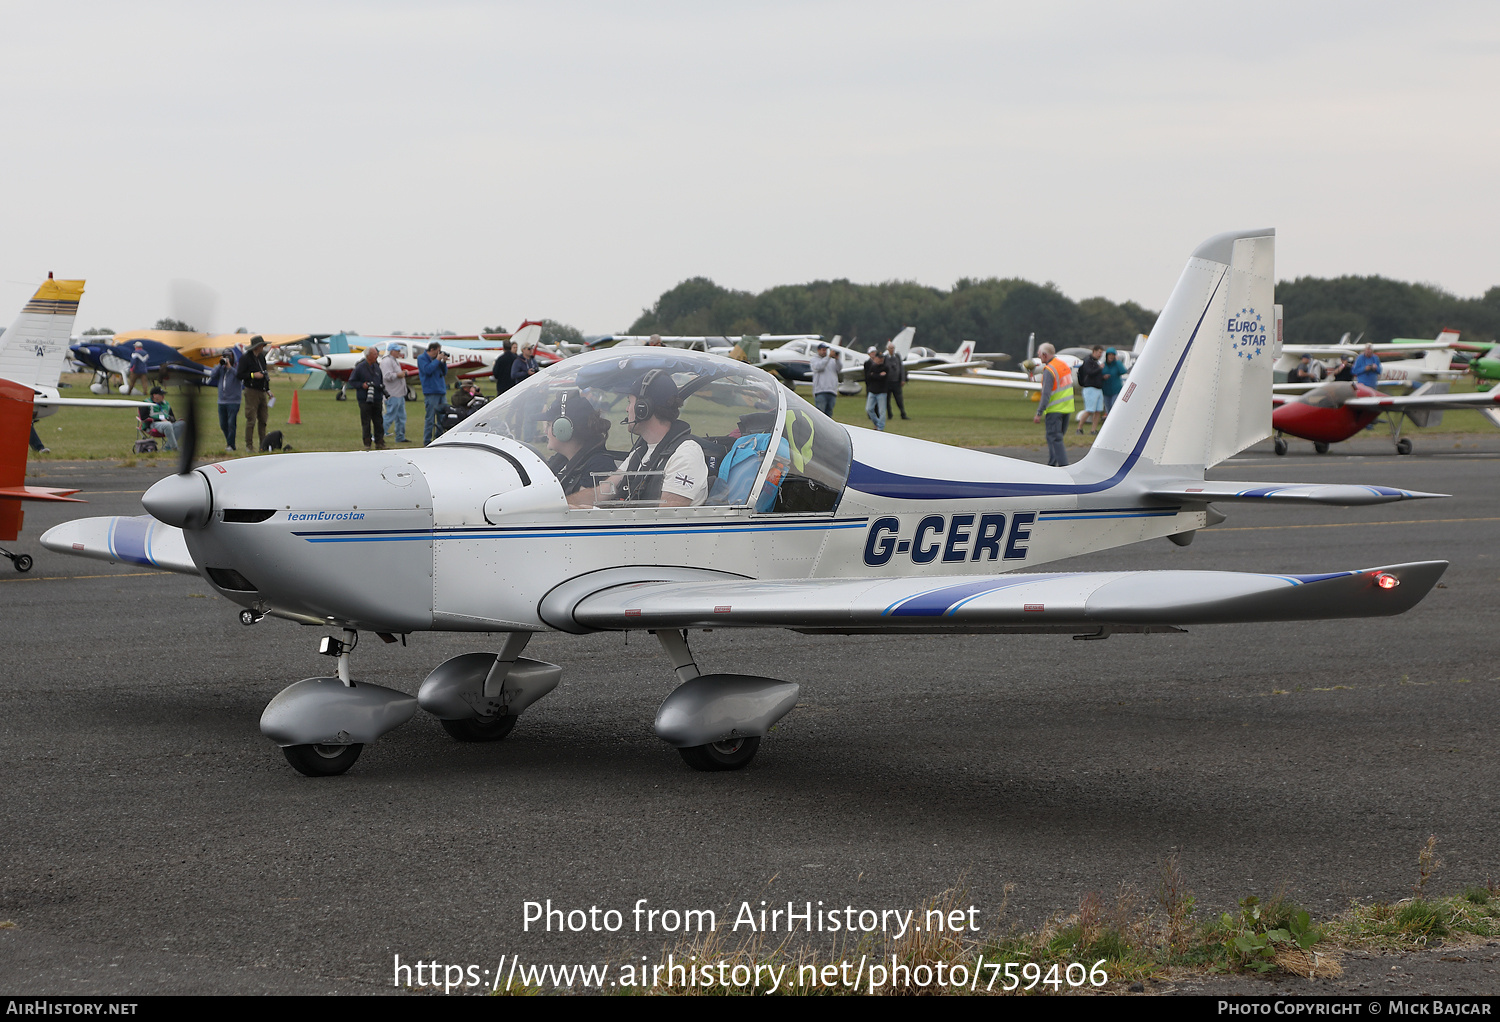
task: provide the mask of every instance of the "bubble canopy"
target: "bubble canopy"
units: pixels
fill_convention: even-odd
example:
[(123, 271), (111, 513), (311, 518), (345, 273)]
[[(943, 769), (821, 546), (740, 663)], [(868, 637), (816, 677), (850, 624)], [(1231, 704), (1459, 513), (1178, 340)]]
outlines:
[[(527, 444), (564, 480), (579, 459), (588, 457), (594, 480), (584, 480), (590, 489), (611, 465), (622, 466), (639, 440), (628, 428), (630, 396), (642, 389), (687, 425), (709, 463), (711, 481), (701, 505), (751, 509), (760, 513), (831, 512), (836, 507), (849, 471), (852, 447), (846, 430), (758, 368), (728, 358), (690, 351), (653, 349), (624, 351), (614, 349), (564, 358), (517, 385), (475, 413), (458, 428), (464, 432), (489, 432)], [(579, 510), (596, 506), (592, 496), (582, 505)]]

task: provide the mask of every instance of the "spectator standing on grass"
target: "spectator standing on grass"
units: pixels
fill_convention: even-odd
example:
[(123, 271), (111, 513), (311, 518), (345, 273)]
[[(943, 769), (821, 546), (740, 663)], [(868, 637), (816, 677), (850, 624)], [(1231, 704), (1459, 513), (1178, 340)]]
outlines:
[(418, 358), (418, 368), (425, 404), (424, 431), (424, 444), (430, 444), (440, 432), (436, 420), (440, 407), (446, 403), (447, 393), (446, 381), (447, 359), (441, 348), (441, 343), (433, 340)]
[(1374, 388), (1379, 381), (1382, 369), (1382, 365), (1372, 345), (1367, 344), (1360, 355), (1356, 357), (1353, 367), (1353, 374), (1356, 382), (1367, 387)]
[[(269, 369), (263, 354), (267, 344), (262, 336), (256, 335), (251, 338), (249, 349), (240, 357), (236, 372), (236, 379), (243, 385), (242, 398), (245, 411), (247, 451), (265, 450), (270, 394)], [(257, 427), (259, 432), (259, 443), (255, 442)]]
[(867, 390), (866, 413), (878, 431), (884, 431), (888, 413), (889, 373), (884, 355), (878, 348), (871, 346), (868, 350), (869, 357), (864, 365), (864, 378)]
[(133, 393), (136, 389), (138, 383), (144, 389), (149, 370), (149, 357), (142, 342), (136, 340), (130, 357), (129, 374), (127, 381), (127, 393)]
[(901, 419), (909, 420), (904, 404), (903, 393), (904, 384), (908, 378), (906, 367), (896, 347), (894, 339), (887, 341), (885, 360), (889, 376), (888, 412), (892, 401), (899, 410)]
[(1078, 434), (1084, 434), (1084, 424), (1092, 422), (1095, 435), (1105, 413), (1103, 385), (1104, 381), (1102, 361), (1104, 357), (1103, 345), (1095, 345), (1079, 367), (1078, 380), (1084, 397), (1084, 410), (1078, 420)]
[(827, 416), (832, 417), (836, 400), (841, 367), (839, 358), (830, 354), (830, 349), (827, 343), (820, 342), (817, 346), (815, 355), (810, 360), (814, 405)]
[(372, 345), (365, 348), (363, 358), (351, 372), (349, 379), (359, 406), (363, 448), (370, 449), (373, 440), (376, 449), (385, 450), (383, 405), (384, 389), (382, 369), (378, 362), (378, 346)]
[(385, 433), (394, 433), (394, 443), (409, 443), (405, 435), (407, 422), (406, 409), (406, 399), (408, 392), (406, 373), (397, 356), (401, 346), (393, 343), (379, 362), (386, 399), (383, 427)]
[(1038, 348), (1037, 358), (1043, 365), (1041, 372), (1041, 387), (1038, 409), (1033, 422), (1040, 423), (1045, 417), (1045, 429), (1050, 466), (1064, 467), (1069, 464), (1064, 442), (1068, 424), (1074, 410), (1074, 378), (1072, 367), (1056, 354), (1053, 344), (1045, 343)]
[(236, 345), (224, 353), (208, 379), (208, 383), (217, 387), (217, 405), (220, 429), (226, 441), (226, 451), (235, 451), (238, 416), (242, 401), (243, 385), (236, 375), (241, 349)]
[(505, 393), (514, 383), (511, 377), (511, 371), (513, 364), (517, 357), (511, 340), (507, 339), (503, 342), (503, 352), (496, 360), (492, 372), (497, 391), (497, 396)]
[(511, 367), (511, 385), (514, 386), (524, 381), (537, 372), (540, 368), (535, 355), (535, 344), (527, 344), (522, 346), (516, 358)]
[(1104, 421), (1123, 388), (1123, 382), (1127, 372), (1115, 348), (1108, 348), (1105, 353), (1104, 363), (1101, 368), (1103, 377), (1104, 415), (1100, 421)]

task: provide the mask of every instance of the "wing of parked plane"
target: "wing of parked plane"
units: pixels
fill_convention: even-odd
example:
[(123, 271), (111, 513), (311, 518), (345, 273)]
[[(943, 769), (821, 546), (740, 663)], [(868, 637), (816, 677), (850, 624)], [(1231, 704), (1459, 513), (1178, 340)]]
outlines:
[(1448, 562), (1432, 561), (1311, 575), (1199, 571), (1090, 572), (998, 575), (940, 582), (930, 577), (850, 579), (667, 581), (617, 585), (582, 597), (570, 606), (550, 608), (549, 624), (567, 631), (736, 627), (783, 627), (802, 632), (1049, 632), (1100, 633), (1173, 629), (1185, 625), (1398, 615), (1420, 601), (1444, 573)]
[(1407, 395), (1382, 395), (1375, 397), (1354, 397), (1343, 402), (1344, 407), (1357, 408), (1373, 408), (1396, 411), (1486, 409), (1500, 408), (1500, 384), (1487, 391), (1462, 394), (1450, 394), (1440, 389), (1443, 385), (1428, 384)]

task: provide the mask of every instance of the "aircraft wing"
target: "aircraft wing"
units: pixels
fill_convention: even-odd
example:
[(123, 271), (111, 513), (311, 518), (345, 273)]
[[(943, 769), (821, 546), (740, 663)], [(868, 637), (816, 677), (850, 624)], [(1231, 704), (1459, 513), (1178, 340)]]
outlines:
[(1488, 391), (1464, 394), (1436, 393), (1424, 393), (1418, 392), (1406, 395), (1383, 395), (1376, 397), (1357, 397), (1346, 400), (1343, 406), (1357, 408), (1374, 408), (1396, 410), (1450, 410), (1500, 408), (1500, 385)]
[(1158, 499), (1180, 501), (1275, 503), (1308, 503), (1353, 506), (1387, 503), (1401, 500), (1445, 497), (1450, 495), (1363, 484), (1303, 484), (1197, 480), (1150, 482), (1147, 495)]
[(618, 585), (584, 596), (563, 612), (570, 620), (548, 622), (574, 631), (679, 628), (782, 627), (802, 632), (1032, 632), (1093, 633), (1163, 631), (1185, 625), (1384, 616), (1398, 614), (1417, 604), (1444, 573), (1448, 561), (1431, 561), (1321, 574), (1291, 575), (1182, 570), (994, 575), (984, 577), (847, 579), (668, 581)]
[(1041, 387), (1040, 383), (1025, 379), (1025, 374), (1016, 374), (1020, 379), (1007, 376), (1002, 377), (990, 375), (950, 375), (925, 371), (913, 372), (909, 375), (909, 381), (952, 383), (1032, 391), (1040, 391)]
[[(1272, 385), (1272, 393), (1277, 394), (1297, 394), (1304, 393), (1326, 384), (1329, 380), (1307, 383), (1281, 383)], [(1403, 387), (1413, 385), (1411, 380), (1381, 379), (1374, 385), (1378, 388), (1387, 387)]]
[(990, 363), (986, 361), (971, 360), (960, 362), (944, 362), (933, 360), (921, 359), (907, 363), (907, 367), (910, 373), (955, 374), (966, 373), (972, 370), (990, 369)]
[(55, 398), (42, 396), (38, 396), (33, 399), (33, 404), (37, 406), (109, 408), (148, 408), (152, 407), (149, 402), (109, 399)]
[[(1362, 344), (1354, 345), (1331, 344), (1325, 345), (1308, 345), (1286, 344), (1281, 349), (1282, 353), (1297, 356), (1305, 355), (1314, 356), (1330, 356), (1343, 354), (1354, 355), (1362, 353), (1366, 345)], [(1422, 341), (1424, 342), (1371, 344), (1376, 355), (1408, 353), (1442, 349), (1452, 349), (1455, 345), (1450, 341)]]
[(44, 547), (55, 552), (112, 562), (126, 562), (195, 576), (201, 574), (187, 550), (181, 529), (165, 525), (148, 515), (130, 517), (118, 516), (88, 518), (65, 522), (45, 532), (39, 539)]

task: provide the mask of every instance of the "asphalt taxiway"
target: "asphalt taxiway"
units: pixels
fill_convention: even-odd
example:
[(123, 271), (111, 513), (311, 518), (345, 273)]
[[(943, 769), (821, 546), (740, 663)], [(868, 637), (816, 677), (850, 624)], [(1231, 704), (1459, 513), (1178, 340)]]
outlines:
[[(1205, 912), (1283, 889), (1321, 915), (1356, 899), (1395, 899), (1410, 893), (1419, 846), (1436, 834), (1444, 866), (1430, 886), (1449, 892), (1500, 874), (1500, 666), (1500, 441), (1485, 434), (1422, 439), (1417, 456), (1397, 457), (1375, 439), (1277, 458), (1265, 443), (1213, 470), (1213, 479), (1374, 482), (1455, 496), (1359, 509), (1236, 506), (1185, 549), (1160, 540), (1051, 566), (1110, 569), (1164, 567), (1311, 572), (1436, 558), (1453, 561), (1441, 585), (1410, 613), (1386, 620), (1199, 627), (1184, 635), (1119, 636), (1097, 643), (1053, 637), (808, 637), (780, 631), (717, 632), (694, 639), (700, 666), (798, 680), (803, 699), (743, 773), (696, 774), (651, 734), (654, 709), (673, 685), (667, 661), (648, 635), (538, 636), (526, 652), (564, 666), (563, 684), (496, 745), (458, 745), (426, 714), (367, 748), (349, 775), (315, 781), (294, 772), (256, 727), (263, 705), (291, 680), (328, 673), (313, 630), (273, 619), (249, 628), (202, 580), (54, 555), (35, 542), (45, 527), (79, 515), (139, 513), (139, 496), (160, 471), (98, 463), (42, 463), (28, 482), (80, 486), (89, 505), (30, 506), (19, 548), (37, 559), (29, 577), (0, 566), (0, 788), (0, 922), (0, 993), (375, 992), (391, 989), (393, 956), (481, 965), (516, 953), (538, 962), (656, 960), (670, 935), (522, 932), (522, 903), (727, 909), (749, 899), (911, 909), (960, 884), (990, 931), (1074, 910), (1084, 892), (1152, 891), (1171, 853)], [(355, 676), (414, 692), (426, 672), (449, 655), (488, 646), (483, 637), (420, 633), (405, 647), (366, 642), (354, 656)], [(1439, 966), (1411, 992), (1500, 992), (1491, 957)]]

